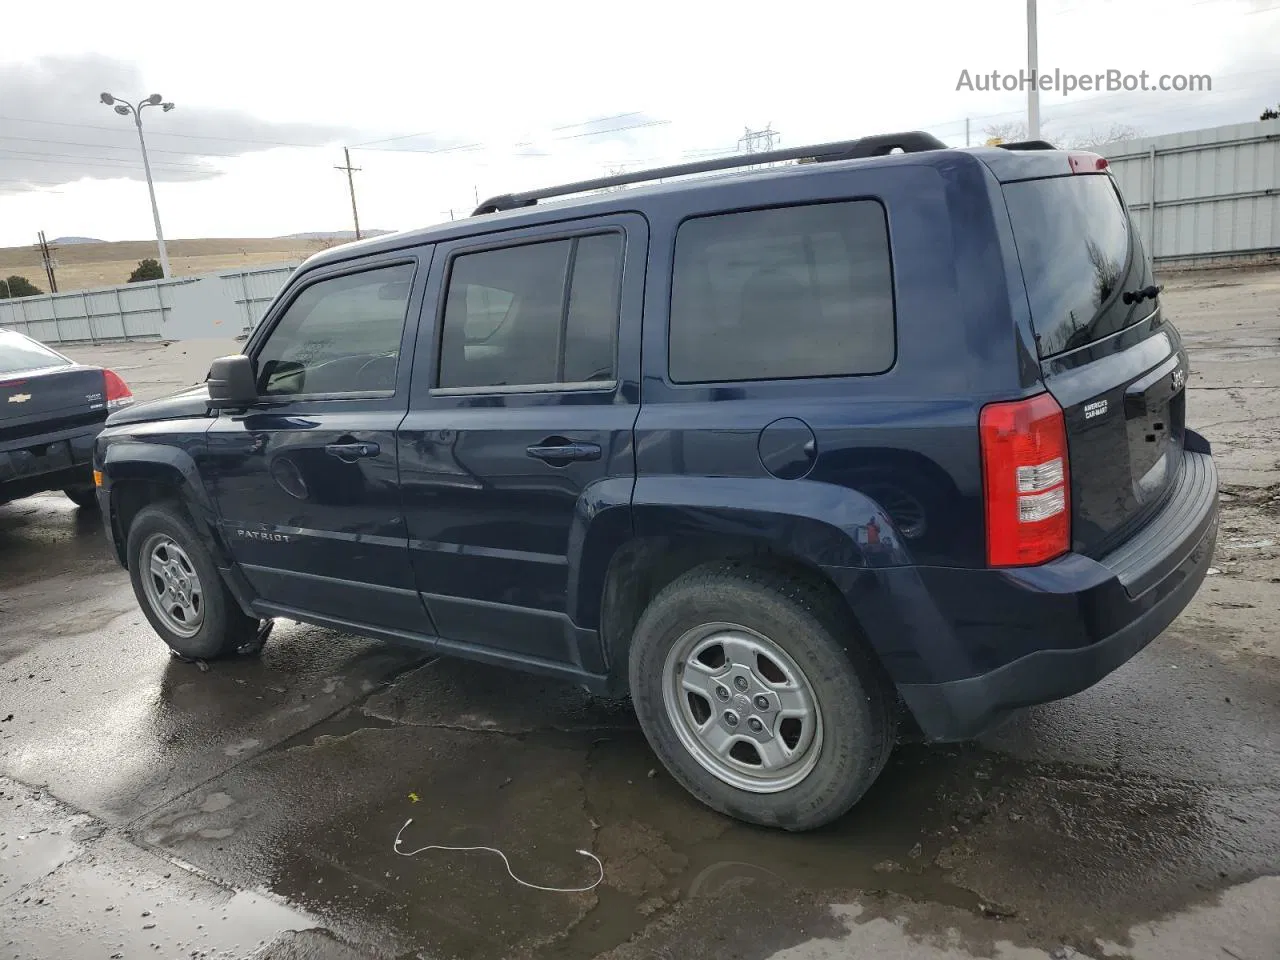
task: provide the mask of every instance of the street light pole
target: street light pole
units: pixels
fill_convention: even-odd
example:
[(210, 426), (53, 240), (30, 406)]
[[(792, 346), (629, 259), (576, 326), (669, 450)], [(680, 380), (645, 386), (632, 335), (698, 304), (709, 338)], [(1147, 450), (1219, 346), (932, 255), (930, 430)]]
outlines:
[(148, 106), (161, 106), (164, 112), (172, 110), (175, 105), (171, 102), (163, 102), (160, 94), (154, 94), (135, 105), (105, 92), (100, 95), (101, 102), (114, 108), (115, 112), (123, 116), (132, 115), (137, 129), (146, 179), (150, 198), (163, 278), (170, 279), (171, 271), (164, 239), (142, 125), (141, 110)]
[(1038, 77), (1038, 44), (1036, 16), (1037, 12), (1037, 0), (1027, 0), (1027, 61), (1030, 84), (1028, 88), (1027, 111), (1027, 139), (1036, 140), (1040, 138), (1040, 121)]

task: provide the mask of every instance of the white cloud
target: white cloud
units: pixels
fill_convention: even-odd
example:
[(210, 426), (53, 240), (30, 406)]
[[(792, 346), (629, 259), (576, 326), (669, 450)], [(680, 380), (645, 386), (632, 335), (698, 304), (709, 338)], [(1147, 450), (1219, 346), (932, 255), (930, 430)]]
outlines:
[[(773, 124), (787, 146), (923, 126), (952, 143), (963, 143), (966, 115), (978, 140), (983, 125), (1022, 117), (1024, 95), (955, 92), (960, 69), (1017, 71), (1026, 57), (1022, 0), (994, 0), (982, 6), (909, 0), (877, 5), (828, 0), (762, 7), (718, 2), (655, 0), (641, 6), (577, 2), (435, 4), (374, 2), (318, 8), (232, 0), (196, 11), (174, 3), (154, 16), (108, 16), (101, 5), (74, 0), (60, 4), (57, 29), (49, 29), (47, 9), (25, 4), (6, 11), (5, 34), (24, 38), (20, 49), (0, 49), (0, 69), (21, 69), (43, 56), (101, 63), (104, 81), (85, 77), (33, 119), (105, 126), (118, 119), (95, 102), (98, 90), (114, 80), (159, 90), (180, 105), (173, 114), (148, 116), (149, 144), (171, 163), (172, 180), (156, 187), (168, 236), (261, 236), (350, 226), (339, 143), (423, 134), (354, 150), (362, 224), (401, 229), (468, 213), (476, 196), (605, 173), (609, 168), (679, 161), (690, 151), (732, 147), (745, 125)], [(1040, 0), (1041, 67), (1081, 72), (1110, 69), (1213, 74), (1214, 90), (1208, 94), (1046, 95), (1041, 104), (1050, 131), (1069, 132), (1126, 122), (1151, 133), (1253, 119), (1280, 91), (1280, 0)], [(145, 187), (130, 180), (89, 180), (0, 198), (0, 244), (31, 243), (36, 231), (120, 239), (152, 234)], [(234, 128), (233, 136), (335, 145), (324, 149), (276, 149), (202, 160), (197, 154), (217, 143), (163, 135), (178, 132), (218, 135), (222, 115), (259, 126)], [(46, 126), (49, 138), (125, 145), (106, 130)], [(591, 127), (574, 124), (633, 113), (642, 125), (612, 136), (572, 136), (629, 123), (621, 117)], [(36, 137), (37, 125), (0, 120), (0, 136)], [(191, 162), (220, 171), (215, 179), (182, 182)], [(24, 141), (27, 154), (62, 152), (60, 146)], [(214, 118), (197, 127), (163, 128), (183, 117)], [(447, 144), (480, 144), (484, 149), (427, 153)], [(52, 172), (56, 158), (23, 157)], [(109, 60), (85, 61), (94, 51), (111, 51)], [(252, 137), (247, 129), (293, 133)], [(6, 98), (0, 116), (19, 115)], [(88, 156), (133, 156), (123, 149)], [(111, 165), (84, 169), (99, 178)]]

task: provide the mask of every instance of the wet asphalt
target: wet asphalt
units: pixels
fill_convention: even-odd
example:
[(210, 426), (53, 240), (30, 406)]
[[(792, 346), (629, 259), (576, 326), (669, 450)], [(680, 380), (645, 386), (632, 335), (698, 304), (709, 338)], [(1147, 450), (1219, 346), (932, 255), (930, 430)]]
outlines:
[[(657, 768), (626, 702), (599, 701), (565, 685), (281, 621), (262, 654), (201, 667), (171, 660), (138, 611), (126, 575), (113, 561), (97, 517), (52, 494), (0, 507), (0, 958), (292, 958), (425, 957), (625, 958), (1030, 957), (1110, 956), (1276, 960), (1280, 947), (1280, 563), (1263, 541), (1280, 527), (1279, 463), (1259, 412), (1219, 416), (1229, 476), (1217, 572), (1181, 619), (1133, 661), (1085, 694), (1025, 712), (973, 745), (900, 747), (866, 800), (833, 827), (800, 837), (746, 827), (703, 809)], [(602, 858), (605, 881), (589, 893), (549, 894), (518, 887), (491, 852), (396, 854), (392, 841), (408, 819), (403, 845), (498, 846), (521, 878), (547, 886), (587, 886), (597, 875), (583, 848)], [(1277, 383), (1270, 365), (1252, 373)]]

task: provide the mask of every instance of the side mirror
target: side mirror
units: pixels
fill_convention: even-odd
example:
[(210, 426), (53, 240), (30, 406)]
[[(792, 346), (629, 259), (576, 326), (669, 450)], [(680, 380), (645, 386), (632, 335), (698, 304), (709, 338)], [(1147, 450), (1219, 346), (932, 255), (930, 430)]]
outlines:
[(213, 361), (207, 378), (210, 410), (242, 408), (252, 405), (258, 398), (252, 361), (247, 355), (240, 354), (218, 358)]

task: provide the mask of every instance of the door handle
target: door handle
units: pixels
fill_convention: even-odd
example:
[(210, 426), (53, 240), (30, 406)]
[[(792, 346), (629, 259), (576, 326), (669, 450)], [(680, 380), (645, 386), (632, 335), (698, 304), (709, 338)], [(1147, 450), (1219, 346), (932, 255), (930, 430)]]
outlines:
[(369, 458), (379, 456), (380, 448), (378, 444), (373, 442), (330, 443), (324, 447), (325, 453), (347, 463), (353, 463), (362, 458)]
[(577, 461), (592, 461), (601, 459), (602, 450), (599, 444), (573, 441), (558, 437), (551, 437), (538, 444), (527, 447), (527, 454), (531, 457), (542, 460), (552, 465), (562, 465)]

